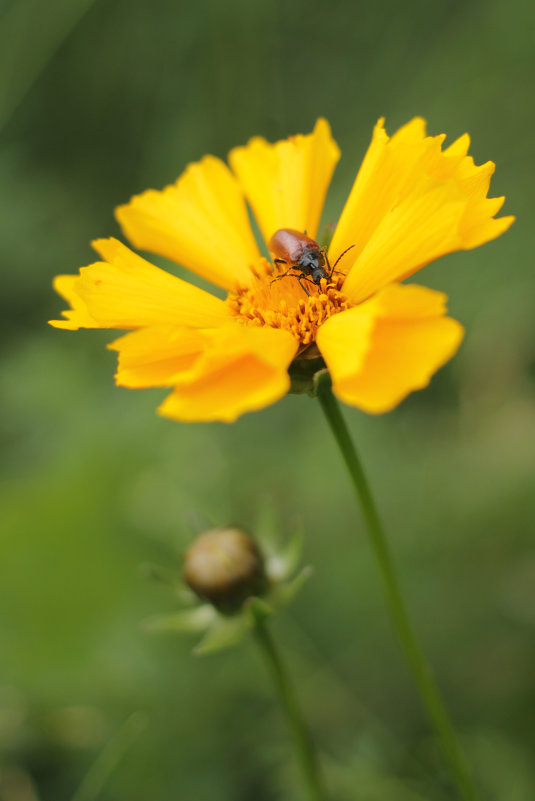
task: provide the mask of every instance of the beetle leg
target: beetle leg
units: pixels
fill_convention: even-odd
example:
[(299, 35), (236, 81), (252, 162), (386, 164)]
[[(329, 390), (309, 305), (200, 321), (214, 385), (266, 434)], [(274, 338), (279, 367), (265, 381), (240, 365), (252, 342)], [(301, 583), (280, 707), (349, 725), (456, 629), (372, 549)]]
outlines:
[[(280, 275), (279, 275), (270, 281), (270, 285), (275, 282), (287, 276), (292, 277), (299, 277), (294, 273), (290, 273), (291, 270), (296, 268), (290, 267), (286, 272)], [(288, 262), (284, 262), (282, 263), (286, 263)]]
[(326, 264), (327, 264), (328, 271), (328, 275), (329, 279), (331, 278), (333, 271), (333, 269), (330, 264), (327, 253), (325, 248), (323, 248), (323, 252)]
[(310, 294), (308, 290), (302, 283), (303, 279), (310, 282), (310, 278), (309, 280), (304, 273), (300, 273), (302, 274), (298, 276), (296, 276), (299, 283), (301, 287), (304, 291), (309, 298)]
[(302, 289), (305, 291), (306, 295), (310, 297), (310, 293), (307, 288), (303, 285), (302, 280), (306, 281), (314, 286), (318, 286), (304, 273), (298, 274), (290, 271), (297, 269), (294, 267), (290, 267), (286, 272), (276, 277), (270, 281), (270, 285), (279, 280), (285, 277), (295, 277), (298, 281)]

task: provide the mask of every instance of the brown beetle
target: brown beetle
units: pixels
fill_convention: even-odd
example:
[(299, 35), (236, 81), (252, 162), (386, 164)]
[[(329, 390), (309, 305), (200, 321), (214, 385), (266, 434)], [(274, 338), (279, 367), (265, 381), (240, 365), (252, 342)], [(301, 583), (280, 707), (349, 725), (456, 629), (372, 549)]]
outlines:
[(329, 262), (325, 249), (320, 247), (318, 243), (304, 233), (291, 229), (278, 229), (269, 241), (269, 249), (274, 256), (274, 264), (279, 265), (288, 265), (286, 272), (273, 279), (272, 283), (287, 276), (297, 278), (300, 285), (307, 295), (311, 295), (303, 281), (319, 286), (322, 279), (330, 280), (340, 259), (353, 245), (346, 249), (338, 258), (332, 268)]

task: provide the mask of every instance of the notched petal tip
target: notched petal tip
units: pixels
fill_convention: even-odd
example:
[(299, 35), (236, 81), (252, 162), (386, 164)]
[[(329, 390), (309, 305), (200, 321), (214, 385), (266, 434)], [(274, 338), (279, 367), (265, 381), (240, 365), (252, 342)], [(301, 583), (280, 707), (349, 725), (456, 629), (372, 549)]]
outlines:
[(234, 148), (229, 154), (229, 162), (242, 187), (267, 243), (275, 231), (281, 228), (292, 228), (302, 231), (306, 230), (313, 239), (316, 235), (325, 197), (335, 166), (340, 156), (340, 149), (332, 137), (330, 126), (324, 118), (319, 118), (311, 134), (298, 134), (272, 144), (260, 137), (253, 138), (245, 146)]
[(392, 410), (411, 392), (427, 386), (433, 374), (455, 354), (463, 338), (464, 330), (460, 323), (446, 315), (446, 295), (415, 285), (392, 285), (384, 289), (373, 298), (348, 311), (329, 319), (319, 331), (318, 345), (330, 371), (335, 394), (343, 401), (368, 413), (378, 414)]
[(105, 238), (103, 237), (91, 240), (91, 246), (101, 257), (104, 261), (113, 262), (117, 256), (122, 254), (127, 255), (132, 253), (129, 248), (116, 238), (112, 237)]
[(52, 284), (55, 291), (65, 300), (70, 304), (71, 308), (60, 313), (67, 319), (61, 320), (51, 320), (47, 322), (52, 326), (56, 328), (68, 330), (78, 330), (81, 328), (101, 328), (100, 324), (90, 313), (84, 300), (78, 290), (80, 283), (80, 275), (58, 275), (53, 280)]
[(321, 146), (329, 150), (332, 159), (335, 165), (340, 158), (341, 154), (340, 148), (332, 135), (332, 130), (330, 124), (327, 119), (323, 117), (319, 117), (316, 122), (311, 136), (315, 137), (318, 141), (322, 143)]
[[(427, 134), (427, 121), (422, 117), (416, 116), (396, 131), (389, 140), (394, 143), (411, 142), (419, 142), (426, 138)], [(445, 134), (443, 134), (441, 139), (445, 138)]]
[(250, 279), (249, 264), (257, 261), (260, 255), (251, 229), (244, 200), (238, 183), (224, 162), (213, 156), (206, 156), (199, 161), (189, 165), (175, 183), (160, 190), (147, 190), (116, 209), (115, 215), (125, 235), (136, 247), (164, 256), (199, 274), (216, 285), (231, 290), (237, 281), (247, 284)]
[[(383, 395), (365, 394), (356, 403), (353, 393), (349, 391), (333, 389), (342, 400), (350, 405), (356, 406), (366, 413), (376, 415), (387, 413), (395, 409), (413, 392), (425, 389), (430, 383), (435, 373), (456, 355), (464, 339), (465, 329), (458, 321), (453, 318), (445, 316), (440, 320), (440, 336), (447, 341), (437, 345), (436, 352), (429, 359), (428, 364), (411, 365), (406, 378), (407, 383), (404, 387), (401, 382), (397, 389), (391, 388), (390, 393)], [(435, 323), (435, 329), (439, 328)]]
[(470, 145), (470, 137), (468, 133), (465, 133), (456, 140), (444, 150), (444, 155), (450, 156), (466, 156)]
[[(190, 326), (194, 328), (218, 326), (228, 319), (228, 309), (224, 301), (193, 285), (157, 267), (131, 250), (117, 239), (96, 239), (92, 244), (105, 261), (99, 261), (81, 269), (75, 290), (91, 316), (98, 321), (98, 327), (124, 329), (134, 329), (157, 325)], [(73, 306), (73, 299), (68, 297)]]
[[(67, 320), (48, 320), (47, 324), (55, 328), (59, 329), (75, 331), (79, 330), (81, 326), (71, 321)], [(64, 314), (67, 312), (62, 312), (60, 313)]]
[(132, 388), (161, 387), (172, 387), (181, 374), (190, 369), (202, 352), (206, 344), (206, 337), (201, 331), (185, 327), (169, 325), (156, 325), (138, 330), (125, 335), (108, 344), (107, 348), (118, 352), (118, 366), (115, 379), (117, 385)]
[(158, 409), (160, 415), (184, 422), (233, 422), (244, 413), (257, 410), (272, 404), (287, 394), (290, 384), (288, 367), (297, 349), (297, 343), (291, 334), (280, 329), (243, 327), (237, 324), (231, 324), (212, 334), (207, 332), (205, 349), (191, 367), (176, 378), (174, 391), (167, 397)]
[(427, 136), (425, 119), (418, 116), (401, 128), (389, 140), (382, 128), (377, 129), (337, 227), (329, 251), (330, 258), (353, 244), (344, 290), (356, 304), (393, 281), (403, 280), (432, 261), (448, 253), (477, 246), (500, 235), (511, 224), (492, 219), (501, 205), (486, 197), (495, 165), (490, 161), (478, 166), (467, 153), (470, 140), (466, 133), (442, 151), (445, 134)]

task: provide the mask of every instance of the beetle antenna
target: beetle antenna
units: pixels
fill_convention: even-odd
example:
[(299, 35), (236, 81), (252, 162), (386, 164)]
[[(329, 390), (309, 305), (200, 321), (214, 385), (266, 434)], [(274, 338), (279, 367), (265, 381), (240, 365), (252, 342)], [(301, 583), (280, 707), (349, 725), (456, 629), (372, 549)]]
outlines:
[(342, 257), (350, 250), (356, 245), (352, 244), (341, 253), (336, 260), (331, 270), (331, 276), (336, 266)]

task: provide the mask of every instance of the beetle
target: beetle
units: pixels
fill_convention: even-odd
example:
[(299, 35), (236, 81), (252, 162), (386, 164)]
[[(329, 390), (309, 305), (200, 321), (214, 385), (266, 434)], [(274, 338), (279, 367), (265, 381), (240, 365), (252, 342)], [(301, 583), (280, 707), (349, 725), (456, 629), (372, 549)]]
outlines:
[[(352, 245), (341, 254), (331, 268), (325, 249), (320, 247), (318, 243), (306, 234), (294, 229), (284, 228), (276, 231), (271, 238), (268, 245), (270, 251), (274, 256), (274, 264), (279, 265), (288, 265), (288, 269), (282, 274), (273, 279), (271, 283), (286, 277), (295, 277), (306, 294), (310, 297), (310, 292), (302, 282), (306, 281), (320, 287), (322, 279), (330, 280), (341, 257), (355, 245)], [(291, 270), (299, 271), (299, 274), (292, 273)]]

